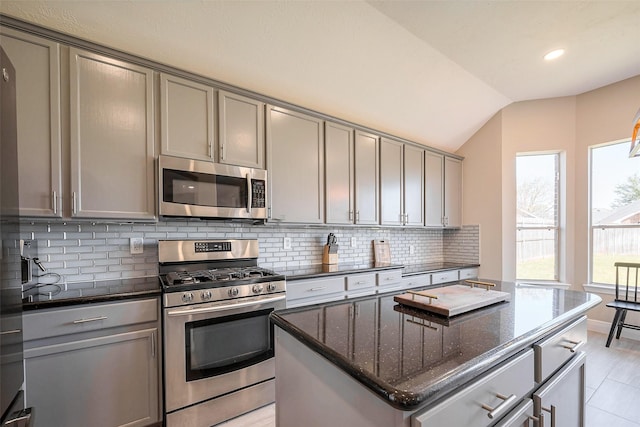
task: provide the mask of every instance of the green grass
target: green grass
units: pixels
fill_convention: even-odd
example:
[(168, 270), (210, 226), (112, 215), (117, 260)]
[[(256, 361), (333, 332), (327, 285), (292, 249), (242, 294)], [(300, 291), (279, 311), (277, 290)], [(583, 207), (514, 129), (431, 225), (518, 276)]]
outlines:
[[(596, 255), (594, 259), (593, 272), (593, 277), (592, 281), (595, 283), (606, 283), (615, 284), (615, 273), (614, 262), (640, 262), (640, 255), (602, 255)], [(541, 258), (518, 263), (517, 268), (517, 277), (522, 280), (528, 279), (533, 280), (554, 280), (554, 267), (553, 258)]]

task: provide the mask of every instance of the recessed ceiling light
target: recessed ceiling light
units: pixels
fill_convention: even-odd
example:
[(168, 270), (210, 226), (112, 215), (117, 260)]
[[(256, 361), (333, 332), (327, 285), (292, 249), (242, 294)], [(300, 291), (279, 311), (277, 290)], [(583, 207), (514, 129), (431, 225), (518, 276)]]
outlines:
[(547, 53), (544, 57), (544, 59), (548, 61), (555, 59), (561, 56), (565, 53), (565, 50), (563, 49), (557, 49)]

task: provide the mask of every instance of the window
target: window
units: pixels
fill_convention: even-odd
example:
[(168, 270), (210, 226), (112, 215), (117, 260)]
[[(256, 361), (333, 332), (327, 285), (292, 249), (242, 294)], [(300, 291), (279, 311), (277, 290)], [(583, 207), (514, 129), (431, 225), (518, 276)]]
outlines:
[(615, 284), (614, 263), (619, 261), (640, 262), (640, 158), (628, 158), (630, 140), (625, 140), (598, 146), (590, 147), (590, 222), (591, 227), (590, 244), (590, 283)]
[(523, 280), (557, 281), (559, 276), (559, 173), (559, 153), (549, 154), (521, 154), (516, 157), (517, 206), (516, 279)]

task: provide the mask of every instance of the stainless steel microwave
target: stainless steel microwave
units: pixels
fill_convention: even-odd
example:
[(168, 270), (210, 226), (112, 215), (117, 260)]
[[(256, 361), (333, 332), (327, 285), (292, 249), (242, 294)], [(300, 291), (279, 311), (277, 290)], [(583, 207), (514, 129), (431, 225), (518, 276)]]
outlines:
[(267, 220), (267, 171), (263, 170), (167, 156), (159, 156), (159, 215), (164, 216), (230, 219)]

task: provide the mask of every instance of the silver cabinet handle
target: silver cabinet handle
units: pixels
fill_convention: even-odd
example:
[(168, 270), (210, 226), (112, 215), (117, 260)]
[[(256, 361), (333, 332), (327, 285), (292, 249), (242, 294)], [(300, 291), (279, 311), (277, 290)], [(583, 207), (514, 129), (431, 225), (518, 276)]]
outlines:
[(209, 140), (208, 145), (208, 155), (213, 161), (213, 144), (211, 140)]
[(7, 335), (20, 333), (23, 331), (20, 329), (16, 329), (12, 330), (9, 330), (0, 332), (0, 335), (5, 336), (3, 335)]
[(584, 345), (586, 343), (583, 341), (579, 341), (565, 340), (571, 345), (562, 345), (562, 347), (567, 349), (572, 353), (574, 353)]
[[(556, 427), (556, 406), (552, 405), (548, 408), (541, 407), (542, 410), (547, 412), (550, 413), (551, 417), (551, 427)], [(542, 412), (540, 415), (541, 423), (541, 427), (545, 426), (544, 425), (544, 418)]]
[(82, 319), (75, 320), (71, 323), (76, 324), (80, 324), (90, 322), (105, 320), (109, 317), (106, 316), (98, 316), (98, 317)]
[(359, 210), (356, 210), (356, 218), (355, 222), (358, 223), (359, 223), (360, 219), (359, 218)]
[(310, 288), (305, 291), (307, 292), (315, 292), (320, 291), (326, 289), (326, 287), (317, 287), (313, 288)]
[(152, 358), (155, 358), (156, 356), (156, 332), (153, 332), (151, 335), (151, 352)]
[(349, 210), (349, 222), (353, 222), (354, 219), (353, 210)]
[(77, 194), (74, 190), (74, 192), (72, 192), (72, 211), (75, 216), (77, 213)]
[(497, 397), (504, 400), (499, 405), (494, 408), (489, 406), (485, 404), (482, 405), (482, 408), (489, 411), (487, 415), (490, 419), (494, 419), (502, 412), (506, 410), (517, 398), (516, 394), (512, 394), (509, 396), (505, 396), (501, 394), (496, 394), (496, 398)]
[(225, 145), (223, 142), (220, 147), (220, 155), (221, 159), (219, 160), (225, 160)]
[(53, 214), (56, 215), (57, 215), (57, 193), (54, 189), (54, 191), (52, 191), (52, 206)]

